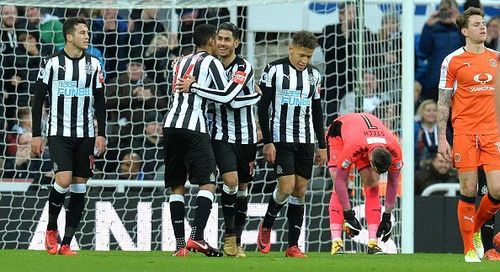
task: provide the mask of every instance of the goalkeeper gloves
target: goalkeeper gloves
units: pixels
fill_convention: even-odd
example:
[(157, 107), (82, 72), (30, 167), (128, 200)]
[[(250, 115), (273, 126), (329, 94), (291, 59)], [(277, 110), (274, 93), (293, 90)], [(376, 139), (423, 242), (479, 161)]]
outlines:
[(381, 221), (377, 231), (376, 237), (382, 237), (381, 241), (385, 242), (390, 238), (392, 230), (391, 218), (391, 214), (390, 213), (386, 213), (384, 212), (382, 217), (382, 221)]
[(361, 230), (361, 226), (359, 222), (356, 218), (355, 216), (355, 212), (352, 210), (348, 210), (350, 211), (345, 211), (343, 212), (344, 216), (344, 231), (351, 237), (357, 236), (360, 232)]

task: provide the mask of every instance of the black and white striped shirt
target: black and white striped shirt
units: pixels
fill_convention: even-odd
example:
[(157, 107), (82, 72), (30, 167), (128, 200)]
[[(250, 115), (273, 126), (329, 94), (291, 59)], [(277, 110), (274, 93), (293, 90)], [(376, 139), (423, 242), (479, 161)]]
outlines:
[[(76, 137), (78, 138), (87, 137), (96, 137), (96, 132), (94, 126), (94, 111), (101, 111), (105, 113), (105, 109), (98, 108), (94, 103), (96, 96), (99, 96), (99, 100), (104, 100), (103, 87), (104, 80), (101, 66), (99, 60), (95, 57), (88, 54), (84, 53), (78, 58), (72, 58), (66, 54), (64, 49), (44, 59), (42, 63), (38, 76), (38, 87), (35, 94), (36, 104), (34, 101), (34, 126), (33, 131), (34, 136), (38, 136), (40, 130), (38, 116), (38, 103), (42, 104), (48, 90), (49, 102), (49, 114), (46, 135), (51, 136)], [(100, 121), (98, 116), (99, 128), (104, 128), (104, 120)], [(100, 136), (104, 136), (104, 129), (98, 132)]]
[(257, 133), (254, 109), (252, 106), (260, 100), (260, 95), (254, 92), (254, 74), (252, 66), (249, 62), (237, 55), (235, 59), (231, 64), (227, 66), (225, 70), (227, 78), (233, 81), (244, 82), (244, 88), (232, 102), (228, 105), (216, 102), (215, 107), (212, 130), (212, 139), (231, 143), (246, 144), (252, 144), (257, 142)]
[(174, 83), (171, 88), (175, 89), (175, 81), (179, 78), (186, 78), (191, 75), (196, 78), (196, 83), (192, 84), (190, 93), (174, 93), (174, 97), (172, 105), (164, 120), (164, 128), (181, 128), (204, 133), (208, 133), (206, 118), (207, 100), (223, 103), (228, 103), (233, 100), (238, 93), (243, 89), (245, 83), (238, 80), (229, 82), (227, 81), (222, 63), (211, 55), (204, 51), (200, 51), (182, 58), (174, 67)]
[[(260, 120), (265, 143), (275, 142), (298, 143), (314, 143), (313, 114), (313, 103), (319, 104), (321, 76), (319, 70), (313, 66), (308, 66), (303, 71), (299, 71), (294, 68), (287, 57), (272, 62), (266, 66), (262, 74), (260, 82), (260, 87), (263, 93), (263, 98), (259, 106), (259, 119), (266, 119), (270, 117), (267, 112), (270, 104), (271, 106), (271, 114), (269, 128), (262, 128), (263, 124), (269, 123), (268, 120)], [(316, 135), (318, 139), (323, 137), (323, 135)]]

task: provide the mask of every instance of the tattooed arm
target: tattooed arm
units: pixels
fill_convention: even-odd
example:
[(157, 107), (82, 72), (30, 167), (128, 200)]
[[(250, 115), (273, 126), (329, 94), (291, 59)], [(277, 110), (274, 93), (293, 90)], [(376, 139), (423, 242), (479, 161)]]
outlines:
[(453, 89), (445, 89), (439, 88), (438, 111), (438, 117), (437, 115), (438, 127), (439, 138), (438, 145), (438, 151), (446, 160), (451, 161), (451, 149), (446, 137), (447, 124), (449, 116), (451, 100), (452, 93)]

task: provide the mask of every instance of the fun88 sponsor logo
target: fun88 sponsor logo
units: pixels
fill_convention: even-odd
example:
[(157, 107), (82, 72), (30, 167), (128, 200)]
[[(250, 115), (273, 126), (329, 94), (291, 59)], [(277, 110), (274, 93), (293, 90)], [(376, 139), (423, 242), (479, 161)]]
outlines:
[(58, 81), (57, 86), (57, 92), (58, 96), (80, 97), (84, 97), (91, 96), (91, 88), (78, 88), (77, 86), (77, 82), (75, 81)]
[(280, 103), (281, 103), (281, 105), (287, 104), (293, 106), (310, 106), (311, 100), (310, 102), (310, 98), (302, 98), (301, 95), (301, 91), (298, 90), (284, 89), (283, 92)]

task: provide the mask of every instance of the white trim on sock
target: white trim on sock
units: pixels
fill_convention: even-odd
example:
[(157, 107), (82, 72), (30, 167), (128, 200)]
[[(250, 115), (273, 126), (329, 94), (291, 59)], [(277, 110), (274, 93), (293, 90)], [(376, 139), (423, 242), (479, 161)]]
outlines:
[(70, 192), (73, 193), (86, 193), (86, 184), (71, 184), (69, 188)]
[(207, 198), (211, 201), (213, 202), (214, 200), (214, 194), (207, 190), (200, 190), (197, 195), (197, 197), (203, 197)]
[(289, 197), (290, 196), (286, 196), (286, 198), (284, 200), (280, 201), (276, 198), (278, 198), (278, 189), (277, 187), (273, 193), (273, 198), (274, 200), (277, 204), (282, 205), (286, 203)]
[(300, 198), (292, 196), (291, 195), (288, 199), (288, 203), (295, 205), (304, 205), (305, 203), (305, 201), (304, 197)]
[(58, 192), (61, 194), (66, 194), (68, 192), (69, 188), (70, 187), (63, 188), (65, 187), (60, 186), (57, 182), (54, 182), (53, 188)]
[(184, 198), (184, 196), (180, 194), (171, 194), (169, 198), (169, 202), (180, 202), (185, 203)]
[(229, 186), (225, 184), (223, 184), (223, 188), (222, 188), (224, 192), (230, 195), (233, 195), (237, 193), (238, 191), (238, 186), (232, 187)]

